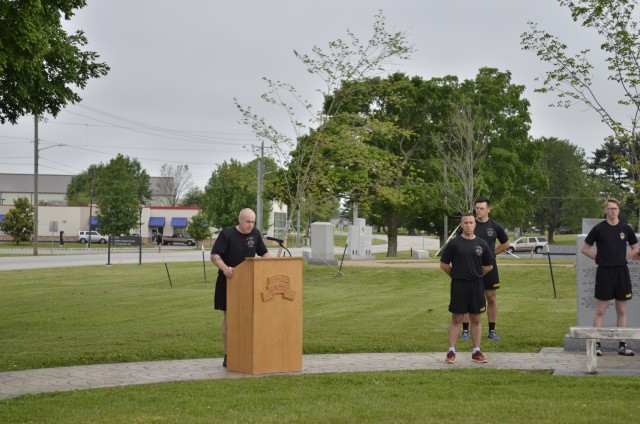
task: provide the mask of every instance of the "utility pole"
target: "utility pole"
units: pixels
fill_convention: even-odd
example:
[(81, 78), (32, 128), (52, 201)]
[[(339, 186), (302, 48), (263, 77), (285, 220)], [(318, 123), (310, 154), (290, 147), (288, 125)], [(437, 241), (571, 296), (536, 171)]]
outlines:
[(38, 255), (38, 205), (39, 201), (38, 196), (38, 168), (39, 148), (38, 125), (39, 117), (36, 113), (34, 116), (34, 194), (33, 198), (34, 204), (34, 212), (33, 245), (33, 255), (36, 256)]
[(260, 232), (262, 234), (262, 197), (262, 181), (263, 177), (262, 166), (262, 161), (264, 154), (264, 140), (261, 144), (261, 151), (260, 155), (258, 159), (257, 174), (257, 200), (256, 221), (255, 226)]

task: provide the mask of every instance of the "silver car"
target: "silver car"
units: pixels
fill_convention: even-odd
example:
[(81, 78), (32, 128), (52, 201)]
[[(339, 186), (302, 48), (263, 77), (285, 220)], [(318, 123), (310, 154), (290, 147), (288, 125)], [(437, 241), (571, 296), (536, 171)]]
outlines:
[(530, 252), (532, 251), (538, 254), (543, 252), (544, 248), (548, 243), (547, 238), (540, 236), (534, 236), (532, 237), (521, 237), (514, 241), (516, 242), (511, 243), (507, 250), (510, 254), (516, 251), (526, 251)]
[(91, 243), (97, 243), (106, 244), (108, 241), (108, 236), (102, 235), (96, 231), (82, 231), (82, 230), (78, 232), (77, 241), (81, 243), (87, 243), (90, 237)]

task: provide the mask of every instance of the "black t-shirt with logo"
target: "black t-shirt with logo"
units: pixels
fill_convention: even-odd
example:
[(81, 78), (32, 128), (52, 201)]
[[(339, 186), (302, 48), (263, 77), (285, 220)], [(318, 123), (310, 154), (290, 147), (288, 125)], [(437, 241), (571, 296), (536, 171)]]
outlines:
[(450, 241), (445, 247), (441, 258), (441, 262), (452, 265), (451, 278), (458, 280), (475, 280), (483, 277), (482, 270), (482, 266), (489, 266), (493, 264), (493, 256), (489, 247), (483, 239), (477, 236), (472, 240), (467, 239), (459, 235)]
[(620, 221), (615, 225), (610, 224), (605, 220), (593, 227), (584, 240), (585, 243), (591, 246), (595, 244), (597, 249), (595, 261), (597, 265), (605, 267), (615, 267), (627, 265), (626, 255), (627, 253), (627, 244), (631, 246), (638, 243), (637, 237), (632, 227), (628, 224)]

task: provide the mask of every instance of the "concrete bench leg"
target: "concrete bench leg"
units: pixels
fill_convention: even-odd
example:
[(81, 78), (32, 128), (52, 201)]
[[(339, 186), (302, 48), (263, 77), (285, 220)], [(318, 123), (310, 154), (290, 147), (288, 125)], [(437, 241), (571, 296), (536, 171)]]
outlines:
[(586, 339), (586, 363), (587, 373), (594, 374), (597, 372), (597, 357), (595, 349), (596, 343), (596, 339)]

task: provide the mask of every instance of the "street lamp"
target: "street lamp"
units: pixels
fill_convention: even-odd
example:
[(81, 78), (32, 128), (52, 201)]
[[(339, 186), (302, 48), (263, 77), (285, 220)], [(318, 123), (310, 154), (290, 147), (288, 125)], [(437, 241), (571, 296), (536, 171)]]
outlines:
[(63, 144), (57, 144), (49, 146), (43, 148), (39, 148), (38, 123), (42, 118), (38, 115), (34, 115), (34, 193), (33, 198), (34, 202), (33, 247), (33, 255), (38, 256), (38, 206), (39, 202), (38, 193), (38, 172), (39, 152), (48, 148), (66, 146)]
[(142, 235), (141, 231), (142, 223), (142, 217), (143, 205), (139, 205), (139, 231), (138, 235), (139, 241), (139, 266), (141, 266), (142, 252)]

